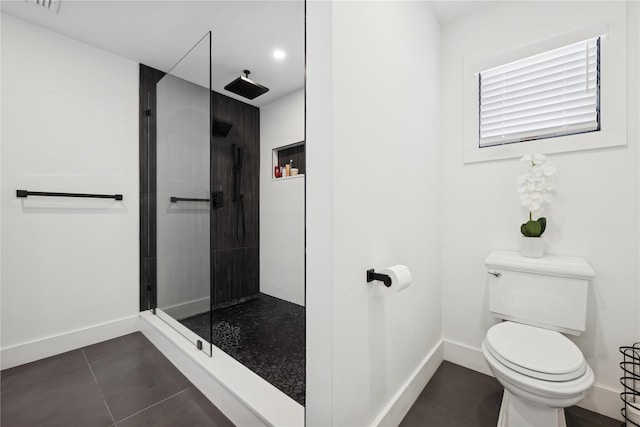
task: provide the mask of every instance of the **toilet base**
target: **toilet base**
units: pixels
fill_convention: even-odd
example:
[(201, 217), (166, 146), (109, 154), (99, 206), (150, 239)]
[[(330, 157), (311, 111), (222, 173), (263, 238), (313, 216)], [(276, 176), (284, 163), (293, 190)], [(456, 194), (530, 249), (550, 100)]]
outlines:
[(563, 408), (554, 408), (531, 405), (525, 402), (505, 389), (498, 419), (497, 427), (567, 427)]

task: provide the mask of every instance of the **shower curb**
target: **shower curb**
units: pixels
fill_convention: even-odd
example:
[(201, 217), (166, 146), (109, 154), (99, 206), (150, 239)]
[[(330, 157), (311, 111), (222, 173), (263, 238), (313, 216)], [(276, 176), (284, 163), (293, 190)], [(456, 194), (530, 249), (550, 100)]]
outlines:
[(235, 424), (241, 426), (300, 426), (304, 425), (305, 412), (304, 407), (226, 354), (214, 347), (213, 356), (209, 357), (199, 350), (172, 328), (148, 311), (140, 313), (140, 330), (201, 392)]

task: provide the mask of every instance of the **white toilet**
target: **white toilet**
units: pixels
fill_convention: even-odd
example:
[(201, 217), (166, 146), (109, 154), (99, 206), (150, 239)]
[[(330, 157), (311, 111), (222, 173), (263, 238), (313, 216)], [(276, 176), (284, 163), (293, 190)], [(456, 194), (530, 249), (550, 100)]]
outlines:
[(595, 378), (579, 348), (561, 333), (580, 335), (585, 329), (589, 281), (594, 277), (594, 271), (583, 258), (562, 256), (545, 256), (541, 258), (526, 258), (516, 252), (504, 251), (493, 251), (485, 260), (489, 275), (489, 305), (491, 313), (497, 318), (504, 320), (489, 329), (482, 344), (482, 351), (492, 371), (505, 390), (497, 427), (533, 426), (538, 427), (566, 427), (564, 408), (575, 404), (583, 399)]

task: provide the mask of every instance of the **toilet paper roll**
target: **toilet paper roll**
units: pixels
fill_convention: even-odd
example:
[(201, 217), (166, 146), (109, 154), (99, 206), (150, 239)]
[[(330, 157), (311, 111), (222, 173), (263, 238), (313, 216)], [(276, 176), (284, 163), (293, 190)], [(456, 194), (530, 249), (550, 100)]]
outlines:
[(411, 284), (412, 280), (412, 276), (408, 267), (404, 265), (395, 265), (386, 268), (380, 271), (381, 274), (385, 274), (391, 277), (392, 283), (389, 291), (398, 292), (407, 288)]

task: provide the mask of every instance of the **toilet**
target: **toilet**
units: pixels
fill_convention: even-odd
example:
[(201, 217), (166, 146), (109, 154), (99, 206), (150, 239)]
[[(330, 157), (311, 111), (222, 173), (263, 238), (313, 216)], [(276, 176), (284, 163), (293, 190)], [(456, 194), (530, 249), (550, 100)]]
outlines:
[(522, 257), (518, 252), (504, 251), (492, 251), (485, 260), (488, 274), (489, 308), (494, 317), (503, 321), (489, 328), (482, 344), (482, 352), (492, 372), (505, 389), (497, 427), (566, 427), (564, 408), (574, 405), (584, 398), (595, 378), (579, 348), (563, 334), (579, 335), (585, 331), (586, 323), (588, 289), (595, 272), (584, 259), (577, 257), (546, 255), (541, 258)]

